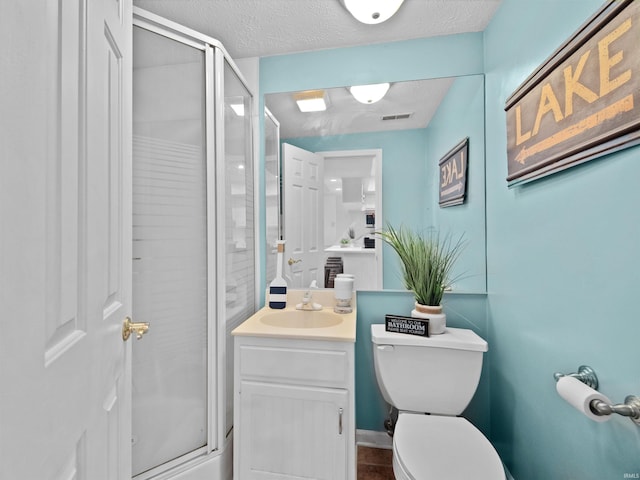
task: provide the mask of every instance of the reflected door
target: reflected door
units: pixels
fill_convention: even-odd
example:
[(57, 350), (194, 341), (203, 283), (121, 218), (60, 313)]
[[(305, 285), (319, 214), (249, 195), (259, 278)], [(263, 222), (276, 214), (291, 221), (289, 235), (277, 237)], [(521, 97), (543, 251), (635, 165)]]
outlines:
[(133, 222), (133, 310), (136, 320), (151, 323), (151, 329), (144, 340), (135, 346), (133, 360), (133, 401), (132, 448), (134, 476), (196, 456), (206, 449), (208, 437), (207, 324), (208, 307), (207, 232), (207, 186), (205, 130), (205, 52), (201, 50), (136, 26), (134, 31)]
[(283, 144), (284, 193), (283, 191), (285, 259), (290, 259), (286, 266), (292, 283), (291, 287), (298, 288), (307, 288), (313, 280), (317, 281), (318, 286), (323, 286), (324, 278), (320, 273), (323, 260), (323, 168), (324, 162), (321, 156), (289, 144)]

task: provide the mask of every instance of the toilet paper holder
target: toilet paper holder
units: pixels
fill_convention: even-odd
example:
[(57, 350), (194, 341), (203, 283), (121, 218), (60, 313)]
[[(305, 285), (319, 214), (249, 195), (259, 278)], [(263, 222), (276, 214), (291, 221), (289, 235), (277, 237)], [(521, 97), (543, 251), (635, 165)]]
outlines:
[(578, 368), (578, 372), (569, 374), (565, 374), (557, 372), (553, 374), (556, 382), (562, 377), (567, 376), (573, 377), (597, 391), (599, 385), (597, 376), (595, 372), (590, 366), (583, 365)]
[[(633, 395), (628, 395), (623, 404), (610, 404), (601, 400), (593, 400), (589, 406), (591, 410), (595, 415), (602, 416), (617, 414), (628, 417), (637, 425), (640, 426), (640, 397)], [(565, 374), (557, 372), (553, 374), (556, 381), (565, 376), (573, 377), (597, 391), (599, 383), (597, 376), (594, 370), (590, 366), (583, 365), (578, 368), (578, 372), (569, 374)]]

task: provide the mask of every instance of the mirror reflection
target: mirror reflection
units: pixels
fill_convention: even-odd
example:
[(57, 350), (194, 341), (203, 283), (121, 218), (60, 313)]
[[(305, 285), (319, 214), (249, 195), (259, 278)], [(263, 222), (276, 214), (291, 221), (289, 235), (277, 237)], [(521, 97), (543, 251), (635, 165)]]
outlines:
[[(328, 285), (327, 268), (339, 258), (346, 273), (356, 273), (356, 289), (403, 289), (399, 264), (393, 253), (373, 237), (373, 232), (388, 223), (466, 236), (467, 246), (460, 260), (454, 290), (460, 292), (482, 293), (486, 290), (484, 191), (484, 80), (482, 75), (465, 76), (391, 83), (384, 97), (375, 103), (362, 103), (356, 100), (348, 87), (265, 94), (265, 105), (279, 124), (283, 204), (280, 230), (287, 242), (284, 267), (293, 287), (305, 287), (314, 279), (320, 287)], [(439, 160), (464, 138), (469, 138), (469, 151), (467, 197), (462, 205), (444, 208), (438, 206)], [(315, 192), (304, 201), (302, 186), (287, 186), (287, 181), (303, 173), (300, 149), (312, 156), (309, 174), (319, 176)], [(305, 95), (323, 99), (325, 111), (301, 112), (296, 101)], [(268, 255), (267, 266), (275, 260), (274, 255)], [(286, 150), (295, 158), (287, 160)], [(267, 243), (275, 243), (268, 233)]]

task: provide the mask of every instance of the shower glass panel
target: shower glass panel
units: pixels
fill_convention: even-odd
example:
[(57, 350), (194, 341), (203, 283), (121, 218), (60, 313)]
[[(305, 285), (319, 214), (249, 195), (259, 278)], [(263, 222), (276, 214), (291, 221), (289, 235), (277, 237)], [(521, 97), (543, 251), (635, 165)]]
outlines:
[(225, 223), (224, 256), (226, 276), (225, 301), (226, 336), (226, 399), (225, 432), (228, 434), (233, 424), (233, 341), (230, 332), (255, 312), (255, 266), (254, 189), (254, 175), (252, 159), (251, 114), (252, 110), (251, 95), (228, 62), (224, 60), (224, 75), (224, 162), (225, 180), (224, 185)]
[(150, 322), (150, 332), (133, 347), (133, 396), (132, 443), (133, 475), (138, 475), (189, 454), (196, 455), (206, 448), (208, 439), (207, 325), (208, 321), (206, 144), (205, 137), (205, 54), (202, 50), (134, 26), (133, 117), (133, 314), (136, 321)]

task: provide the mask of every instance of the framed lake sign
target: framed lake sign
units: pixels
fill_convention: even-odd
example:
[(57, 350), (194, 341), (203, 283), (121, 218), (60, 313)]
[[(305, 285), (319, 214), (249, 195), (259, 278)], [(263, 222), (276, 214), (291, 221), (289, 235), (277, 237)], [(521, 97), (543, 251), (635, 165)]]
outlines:
[(529, 77), (518, 88), (506, 102), (508, 175), (509, 187), (556, 172), (640, 142), (640, 0), (613, 0), (607, 2)]
[(468, 151), (468, 136), (443, 156), (439, 163), (440, 178), (439, 183), (439, 203), (440, 207), (445, 207), (462, 204), (465, 200), (467, 179)]

